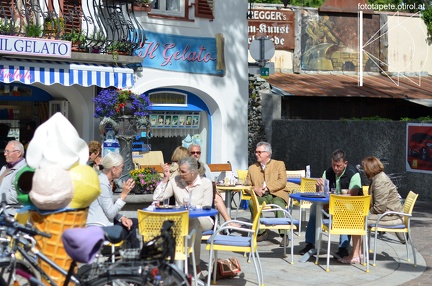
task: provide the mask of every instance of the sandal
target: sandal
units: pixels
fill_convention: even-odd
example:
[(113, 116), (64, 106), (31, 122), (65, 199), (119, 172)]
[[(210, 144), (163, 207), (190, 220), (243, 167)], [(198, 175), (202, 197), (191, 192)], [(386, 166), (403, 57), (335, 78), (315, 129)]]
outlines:
[(349, 258), (344, 258), (338, 259), (339, 262), (345, 264), (353, 264), (360, 263), (361, 261), (361, 257), (355, 257), (357, 258), (347, 259)]

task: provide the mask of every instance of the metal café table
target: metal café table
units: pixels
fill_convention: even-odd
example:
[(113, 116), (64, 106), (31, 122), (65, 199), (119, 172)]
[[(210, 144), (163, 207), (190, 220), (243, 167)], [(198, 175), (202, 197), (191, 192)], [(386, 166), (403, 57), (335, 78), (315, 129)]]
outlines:
[(290, 177), (292, 178), (287, 178), (287, 182), (295, 183), (296, 184), (300, 184), (301, 182), (301, 178), (297, 177)]
[(229, 215), (231, 216), (231, 208), (232, 192), (240, 192), (244, 189), (250, 189), (251, 187), (252, 186), (238, 185), (216, 185), (216, 189), (218, 190), (226, 193), (225, 204)]
[[(207, 216), (215, 216), (218, 214), (218, 210), (214, 208), (208, 209), (210, 210), (205, 210), (201, 208), (190, 208), (189, 211), (189, 218), (195, 218)], [(172, 207), (168, 208), (160, 207), (156, 207), (152, 210), (147, 208), (143, 209), (144, 210), (148, 211), (163, 212), (170, 212), (183, 211), (186, 209), (183, 207)]]
[[(321, 209), (322, 211), (324, 205), (329, 203), (329, 196), (320, 195), (319, 193), (294, 193), (289, 195), (291, 199), (294, 199), (300, 201), (304, 200), (310, 202), (315, 203), (316, 209), (316, 216), (315, 221), (316, 219), (315, 238), (315, 247), (319, 246), (319, 235), (321, 230), (322, 224), (322, 214)], [(298, 261), (303, 263), (309, 260), (309, 258), (317, 253), (316, 247), (315, 249), (310, 250), (301, 257)], [(291, 200), (291, 205), (290, 207), (292, 211), (292, 206), (293, 200)]]

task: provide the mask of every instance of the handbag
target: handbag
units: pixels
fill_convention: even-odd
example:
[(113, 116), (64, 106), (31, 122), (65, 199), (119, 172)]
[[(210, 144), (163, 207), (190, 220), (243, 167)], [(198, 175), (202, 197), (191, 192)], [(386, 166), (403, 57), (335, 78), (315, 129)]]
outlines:
[(233, 257), (232, 258), (222, 259), (218, 259), (217, 262), (217, 272), (216, 279), (218, 280), (220, 279), (233, 278), (238, 275), (241, 271), (241, 267), (239, 262), (237, 258)]

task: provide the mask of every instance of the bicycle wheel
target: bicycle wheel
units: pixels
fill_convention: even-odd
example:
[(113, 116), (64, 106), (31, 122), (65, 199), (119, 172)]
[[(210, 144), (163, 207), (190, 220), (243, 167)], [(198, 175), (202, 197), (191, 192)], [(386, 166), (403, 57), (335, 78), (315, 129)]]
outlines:
[[(15, 264), (15, 271), (11, 271), (12, 269), (10, 258), (2, 258), (0, 261), (0, 278), (3, 280), (0, 280), (0, 285), (7, 285), (8, 281), (10, 281), (10, 285), (14, 285), (14, 282), (16, 282), (21, 286), (34, 286), (41, 285), (36, 281), (40, 280), (39, 276), (36, 271), (30, 264), (26, 262), (21, 260), (17, 260)], [(33, 281), (29, 280), (33, 277)]]
[(135, 286), (133, 285), (152, 286), (160, 285), (169, 286), (190, 286), (190, 283), (183, 272), (180, 271), (175, 265), (169, 264), (164, 264), (159, 267), (153, 267), (143, 271), (136, 268), (130, 268), (128, 267), (112, 269), (85, 283), (85, 285), (94, 286)]

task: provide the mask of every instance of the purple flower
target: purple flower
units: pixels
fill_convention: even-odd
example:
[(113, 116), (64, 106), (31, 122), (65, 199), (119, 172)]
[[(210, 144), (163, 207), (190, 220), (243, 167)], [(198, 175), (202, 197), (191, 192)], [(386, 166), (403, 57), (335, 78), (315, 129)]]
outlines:
[(117, 89), (110, 87), (101, 90), (93, 100), (95, 104), (95, 110), (94, 117), (113, 117), (118, 116), (121, 109), (125, 106), (127, 101), (130, 100), (131, 104), (131, 109), (134, 110), (134, 115), (140, 117), (148, 115), (152, 105), (148, 96), (144, 93), (139, 95), (126, 90)]

